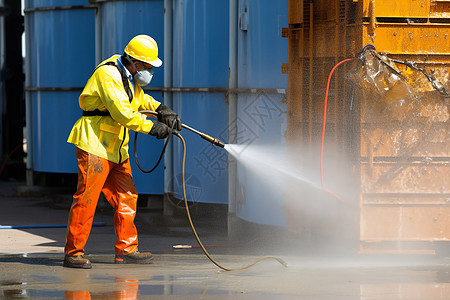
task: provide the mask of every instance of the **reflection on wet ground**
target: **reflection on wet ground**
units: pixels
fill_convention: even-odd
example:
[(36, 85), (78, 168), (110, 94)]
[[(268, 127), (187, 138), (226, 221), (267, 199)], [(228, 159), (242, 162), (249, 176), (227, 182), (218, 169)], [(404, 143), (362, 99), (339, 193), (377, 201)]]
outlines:
[[(114, 265), (112, 255), (89, 255), (94, 267), (90, 270), (62, 268), (62, 255), (0, 255), (0, 299), (133, 299), (152, 298), (157, 295), (163, 298), (201, 299), (205, 296), (209, 299), (297, 299), (302, 296), (311, 299), (447, 299), (450, 294), (450, 260), (444, 259), (417, 257), (400, 258), (360, 257), (353, 258), (285, 257), (290, 267), (285, 268), (274, 262), (268, 261), (247, 270), (228, 272), (219, 270), (201, 254), (170, 254), (158, 255), (153, 265)], [(239, 255), (222, 255), (217, 258), (229, 265), (238, 265), (255, 257)]]

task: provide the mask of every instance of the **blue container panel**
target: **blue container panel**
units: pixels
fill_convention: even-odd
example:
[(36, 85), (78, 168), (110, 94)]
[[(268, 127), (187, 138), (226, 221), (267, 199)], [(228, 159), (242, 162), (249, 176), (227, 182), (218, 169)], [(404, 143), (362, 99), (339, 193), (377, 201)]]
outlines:
[[(238, 96), (237, 130), (237, 143), (241, 145), (247, 145), (247, 149), (243, 148), (241, 156), (244, 157), (244, 151), (254, 151), (255, 147), (264, 151), (265, 147), (272, 149), (275, 147), (277, 152), (273, 155), (280, 154), (285, 150), (286, 113), (287, 109), (286, 105), (283, 101), (284, 97), (280, 95), (266, 94), (242, 94)], [(238, 160), (237, 182), (239, 186), (243, 187), (239, 192), (239, 197), (244, 197), (237, 202), (244, 204), (237, 206), (237, 216), (248, 221), (263, 224), (280, 226), (284, 226), (286, 221), (283, 209), (284, 200), (283, 195), (282, 182), (275, 182), (280, 178), (275, 174), (264, 173), (265, 171), (256, 173), (248, 169)], [(268, 159), (268, 163), (276, 160)], [(267, 168), (267, 172), (271, 169)]]
[(228, 27), (229, 17), (228, 0), (186, 0), (184, 1), (176, 1), (174, 6), (173, 61), (174, 66), (173, 83), (176, 87), (228, 87)]
[[(229, 4), (227, 0), (212, 1), (208, 0), (186, 0), (174, 2), (173, 47), (173, 87), (228, 87), (228, 8)], [(227, 153), (223, 149), (213, 146), (192, 132), (183, 129), (182, 134), (187, 144), (186, 178), (188, 193), (188, 200), (196, 202), (224, 204), (228, 202), (228, 172)], [(228, 106), (223, 93), (173, 93), (173, 109), (180, 114), (183, 122), (190, 126), (226, 142), (228, 138)], [(175, 142), (174, 161), (174, 189), (176, 198), (182, 198), (180, 180), (182, 147), (179, 142)]]
[(32, 94), (33, 128), (33, 154), (34, 170), (41, 172), (70, 173), (77, 173), (77, 164), (75, 156), (75, 146), (66, 142), (73, 125), (80, 116), (81, 112), (77, 100), (80, 92), (35, 92)]
[(287, 62), (287, 39), (281, 37), (282, 28), (287, 26), (288, 0), (281, 0), (277, 1), (269, 0), (239, 0), (238, 58), (239, 88), (274, 88), (285, 89), (287, 85), (287, 74), (281, 74), (281, 64)]
[[(190, 131), (183, 129), (181, 133), (186, 142), (187, 147), (186, 170), (186, 181), (187, 185), (188, 201), (207, 203), (217, 203), (224, 204), (228, 202), (228, 158), (227, 153), (224, 149), (214, 146)], [(183, 122), (192, 127), (200, 131), (216, 137), (225, 142), (228, 140), (228, 107), (224, 100), (223, 94), (217, 93), (174, 93), (174, 110), (179, 112)], [(174, 191), (177, 198), (182, 199), (181, 178), (182, 144), (175, 137), (174, 164)]]
[[(139, 193), (146, 194), (164, 194), (164, 158), (158, 167), (151, 173), (143, 173), (138, 167), (135, 160), (134, 151), (134, 143), (135, 133), (134, 131), (130, 131), (129, 151), (133, 177), (135, 184)], [(163, 148), (164, 140), (158, 140), (153, 136), (141, 134), (139, 132), (137, 143), (137, 154), (139, 163), (144, 170), (150, 170), (156, 163)]]
[(94, 66), (95, 58), (94, 45), (95, 47), (94, 26), (94, 9), (75, 9), (72, 10), (38, 11), (30, 13), (31, 32), (27, 36), (32, 49), (31, 58), (32, 67), (31, 82), (32, 86), (37, 87), (83, 87), (91, 73)]
[[(287, 76), (281, 73), (281, 64), (287, 62), (287, 39), (281, 37), (282, 28), (287, 26), (288, 0), (275, 1), (271, 0), (239, 0), (238, 55), (238, 88), (269, 88), (286, 89), (287, 83)], [(249, 145), (248, 151), (256, 145), (275, 146), (279, 147), (278, 151), (285, 151), (286, 114), (287, 108), (283, 101), (284, 96), (271, 94), (239, 94), (238, 99), (237, 126), (237, 143)], [(277, 174), (262, 174), (266, 171), (255, 174), (251, 172), (238, 161), (237, 170), (237, 183), (239, 187), (237, 203), (237, 216), (248, 221), (268, 225), (285, 226), (286, 218), (283, 209), (283, 189), (275, 188), (273, 184), (277, 179)], [(280, 182), (277, 186), (281, 186), (284, 182)]]
[[(101, 4), (102, 14), (102, 59), (106, 59), (115, 54), (123, 54), (125, 47), (132, 38), (140, 34), (145, 34), (154, 38), (158, 45), (159, 57), (164, 61), (164, 0), (152, 0), (150, 1), (112, 1)], [(164, 86), (164, 78), (163, 65), (159, 68), (154, 68), (155, 74), (149, 86)]]
[[(77, 87), (82, 89), (92, 71), (95, 59), (94, 44), (94, 26), (95, 12), (93, 8), (83, 9), (72, 9), (41, 11), (35, 11), (27, 13), (31, 31), (26, 36), (31, 49), (30, 57), (32, 74), (26, 74), (31, 77), (31, 86), (39, 88)], [(33, 156), (33, 166), (35, 171), (62, 173), (76, 173), (77, 171), (74, 147), (66, 142), (67, 138), (74, 123), (82, 115), (78, 103), (79, 91), (62, 91), (44, 92), (40, 91), (32, 93), (32, 112)], [(26, 8), (59, 6), (64, 5), (87, 5), (90, 1), (27, 1)]]

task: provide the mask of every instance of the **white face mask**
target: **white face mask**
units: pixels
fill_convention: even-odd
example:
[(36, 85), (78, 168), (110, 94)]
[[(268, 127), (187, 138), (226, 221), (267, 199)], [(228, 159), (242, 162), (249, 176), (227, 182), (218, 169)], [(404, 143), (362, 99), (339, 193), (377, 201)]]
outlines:
[(136, 83), (140, 86), (145, 86), (149, 84), (151, 82), (154, 72), (152, 69), (149, 69), (145, 68), (141, 61), (137, 61), (141, 64), (141, 71), (138, 71), (136, 67), (132, 61), (127, 57), (128, 60), (132, 65), (136, 72), (134, 75), (134, 79)]
[(149, 84), (151, 82), (154, 72), (152, 69), (146, 69), (142, 67), (142, 71), (138, 71), (134, 76), (134, 78), (137, 84), (141, 86), (145, 86)]

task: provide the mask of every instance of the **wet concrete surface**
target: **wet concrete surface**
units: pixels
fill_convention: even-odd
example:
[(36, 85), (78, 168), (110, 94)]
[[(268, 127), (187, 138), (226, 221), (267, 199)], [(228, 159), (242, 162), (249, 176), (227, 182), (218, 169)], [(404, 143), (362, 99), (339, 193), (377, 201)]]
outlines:
[[(62, 299), (87, 299), (88, 294), (92, 299), (144, 299), (148, 298), (193, 299), (450, 299), (450, 278), (448, 262), (396, 260), (377, 259), (368, 261), (359, 259), (303, 257), (284, 257), (290, 263), (288, 268), (283, 267), (274, 261), (267, 261), (246, 270), (230, 272), (219, 270), (202, 255), (198, 253), (172, 254), (157, 255), (152, 265), (114, 265), (112, 255), (89, 255), (94, 267), (89, 270), (68, 269), (61, 266), (62, 255), (38, 254), (24, 256), (14, 255), (0, 257), (0, 294), (3, 298)], [(254, 259), (253, 255), (230, 255), (215, 256), (220, 262), (232, 267)]]
[[(301, 247), (301, 241), (288, 241), (273, 237), (243, 241), (239, 244), (229, 241), (223, 233), (214, 234), (215, 226), (200, 226), (198, 231), (214, 258), (226, 267), (235, 268), (249, 263), (262, 255), (277, 255), (289, 263), (287, 268), (273, 260), (265, 260), (248, 269), (239, 271), (223, 271), (209, 261), (196, 246), (195, 240), (188, 227), (154, 228), (149, 229), (145, 220), (152, 215), (145, 211), (136, 221), (139, 230), (140, 251), (153, 251), (155, 259), (152, 265), (114, 265), (113, 247), (115, 239), (111, 216), (107, 213), (97, 213), (94, 222), (104, 222), (106, 226), (94, 227), (86, 248), (87, 256), (92, 262), (93, 268), (88, 270), (62, 268), (65, 228), (0, 229), (0, 299), (450, 299), (450, 258), (427, 255), (368, 255), (344, 253), (340, 251), (305, 251)], [(67, 219), (68, 203), (58, 203), (47, 197), (17, 197), (14, 192), (5, 192), (5, 185), (0, 183), (0, 225), (65, 224)], [(179, 244), (195, 245), (190, 249), (175, 249), (171, 246)]]

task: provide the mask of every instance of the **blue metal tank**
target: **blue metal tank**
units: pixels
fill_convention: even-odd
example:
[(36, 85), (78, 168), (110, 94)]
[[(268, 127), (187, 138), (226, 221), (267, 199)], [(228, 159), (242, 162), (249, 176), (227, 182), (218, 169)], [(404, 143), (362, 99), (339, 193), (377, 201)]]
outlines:
[[(164, 61), (164, 0), (130, 1), (110, 1), (99, 4), (101, 20), (99, 24), (101, 28), (101, 60), (106, 59), (115, 54), (122, 54), (127, 43), (135, 36), (141, 34), (146, 34), (154, 38), (158, 44), (159, 57)], [(130, 131), (130, 146), (129, 150), (133, 176), (137, 189), (138, 193), (145, 194), (158, 194), (162, 195), (164, 192), (164, 165), (162, 162), (155, 171), (149, 174), (142, 173), (138, 168), (135, 162), (134, 155), (134, 132)], [(153, 137), (139, 134), (137, 149), (139, 162), (144, 169), (150, 169), (155, 164), (162, 149), (163, 141), (158, 141)], [(160, 68), (154, 68), (154, 75), (152, 80), (148, 87), (152, 88), (163, 87), (164, 83), (164, 69), (162, 65)], [(157, 91), (147, 92), (158, 101), (163, 103), (162, 93)]]
[[(238, 52), (238, 87), (242, 89), (261, 89), (261, 91), (252, 93), (239, 93), (237, 103), (237, 142), (251, 146), (276, 146), (278, 151), (285, 152), (286, 115), (287, 107), (283, 100), (285, 96), (281, 90), (285, 90), (287, 85), (287, 75), (281, 73), (281, 64), (287, 61), (287, 40), (281, 37), (282, 27), (287, 27), (288, 0), (277, 1), (269, 0), (240, 0), (239, 5)], [(286, 218), (283, 208), (284, 201), (281, 190), (276, 191), (263, 181), (238, 163), (237, 170), (237, 201), (236, 215), (240, 218), (250, 222), (270, 225), (285, 226)]]
[(46, 0), (27, 0), (25, 4), (25, 15), (29, 30), (26, 34), (26, 41), (28, 49), (33, 49), (28, 54), (27, 61), (31, 65), (26, 67), (30, 72), (28, 81), (27, 92), (31, 94), (31, 105), (32, 125), (32, 142), (33, 170), (42, 172), (71, 173), (78, 172), (74, 156), (75, 150), (66, 140), (73, 125), (81, 114), (77, 99), (94, 65), (94, 24), (95, 12), (88, 0)]
[[(228, 85), (228, 0), (185, 0), (175, 2), (174, 8), (173, 41), (173, 86), (182, 90), (173, 94), (173, 108), (181, 115), (183, 122), (199, 130), (224, 141), (228, 141), (228, 108), (224, 90)], [(228, 199), (227, 154), (223, 149), (213, 146), (193, 133), (183, 130), (181, 133), (187, 142), (187, 159), (186, 163), (188, 200), (205, 203), (227, 203)], [(181, 155), (182, 147), (179, 142), (175, 140), (174, 159), (174, 177), (177, 179), (181, 173)], [(175, 197), (182, 198), (181, 187), (178, 180), (174, 180)], [(193, 91), (185, 91), (184, 88), (193, 88)], [(204, 92), (197, 88), (205, 88)]]

